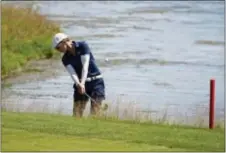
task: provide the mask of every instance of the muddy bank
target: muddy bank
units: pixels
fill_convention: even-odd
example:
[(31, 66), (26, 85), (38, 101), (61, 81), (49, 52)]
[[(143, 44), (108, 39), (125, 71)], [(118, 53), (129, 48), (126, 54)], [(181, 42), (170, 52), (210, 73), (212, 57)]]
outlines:
[(20, 84), (29, 82), (34, 81), (39, 81), (44, 80), (49, 78), (58, 76), (60, 72), (64, 71), (64, 69), (61, 63), (60, 59), (56, 58), (54, 59), (46, 59), (31, 61), (19, 72), (15, 73), (14, 75), (2, 80), (2, 86), (3, 88), (13, 84)]

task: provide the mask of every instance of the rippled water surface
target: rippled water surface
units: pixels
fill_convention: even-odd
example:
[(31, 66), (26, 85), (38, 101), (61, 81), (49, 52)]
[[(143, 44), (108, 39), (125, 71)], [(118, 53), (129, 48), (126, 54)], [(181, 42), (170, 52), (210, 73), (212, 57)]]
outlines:
[[(154, 111), (160, 111), (168, 107), (168, 114), (175, 114), (175, 112), (190, 115), (194, 114), (197, 107), (206, 108), (209, 102), (209, 81), (212, 77), (216, 79), (216, 111), (218, 116), (223, 116), (224, 110), (224, 2), (218, 2), (156, 2), (144, 1), (146, 2), (132, 1), (127, 2), (119, 1), (106, 2), (102, 1), (97, 2), (93, 1), (87, 2), (39, 2), (34, 6), (39, 8), (40, 13), (47, 15), (49, 19), (54, 21), (60, 24), (63, 32), (68, 33), (74, 40), (86, 40), (89, 44), (100, 68), (104, 75), (106, 86), (107, 102), (116, 103), (120, 97), (120, 103), (126, 107), (128, 102), (134, 102), (143, 110), (150, 109)], [(9, 88), (11, 94), (5, 99), (6, 102), (16, 98), (21, 103), (29, 104), (37, 102), (41, 105), (49, 105), (57, 108), (59, 105), (64, 108), (64, 113), (71, 113), (72, 99), (72, 81), (61, 65), (59, 60), (59, 67), (62, 71), (59, 76), (44, 81), (34, 82), (23, 84), (16, 84)]]

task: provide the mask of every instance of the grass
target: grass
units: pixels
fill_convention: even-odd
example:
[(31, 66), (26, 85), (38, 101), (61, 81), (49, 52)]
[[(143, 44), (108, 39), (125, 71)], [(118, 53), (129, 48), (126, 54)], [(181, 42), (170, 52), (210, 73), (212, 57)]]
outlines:
[(28, 113), (10, 112), (2, 111), (2, 151), (209, 151), (207, 152), (216, 151), (224, 151), (225, 146), (224, 143), (224, 129), (218, 128), (211, 130), (204, 128), (199, 128), (174, 125), (167, 125), (147, 123), (141, 123), (129, 121), (123, 121), (107, 118), (98, 118), (100, 119), (88, 118), (76, 119), (72, 117), (64, 115), (39, 113)]
[(14, 74), (22, 71), (24, 66), (26, 65), (28, 61), (32, 60), (36, 60), (44, 58), (52, 58), (55, 53), (51, 47), (51, 41), (53, 34), (60, 31), (59, 27), (55, 24), (47, 19), (45, 16), (38, 14), (38, 12), (34, 11), (30, 8), (17, 8), (12, 5), (6, 5), (2, 4), (1, 11), (1, 17), (2, 25), (1, 23), (2, 45), (2, 61), (1, 78), (3, 79), (10, 76)]

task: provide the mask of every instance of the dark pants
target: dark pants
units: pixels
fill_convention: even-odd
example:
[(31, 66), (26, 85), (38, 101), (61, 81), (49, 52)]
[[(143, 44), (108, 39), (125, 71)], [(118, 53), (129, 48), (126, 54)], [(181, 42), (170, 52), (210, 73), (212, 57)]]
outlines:
[[(105, 87), (104, 80), (102, 79), (98, 79), (90, 82), (86, 82), (85, 85), (86, 92), (93, 100), (91, 100), (91, 114), (95, 115), (100, 112), (102, 101), (105, 100)], [(74, 84), (74, 102), (73, 115), (80, 117), (82, 116), (85, 109), (87, 103), (89, 99), (90, 98), (85, 95), (81, 95), (78, 91), (76, 86)], [(94, 99), (96, 101), (93, 101)]]

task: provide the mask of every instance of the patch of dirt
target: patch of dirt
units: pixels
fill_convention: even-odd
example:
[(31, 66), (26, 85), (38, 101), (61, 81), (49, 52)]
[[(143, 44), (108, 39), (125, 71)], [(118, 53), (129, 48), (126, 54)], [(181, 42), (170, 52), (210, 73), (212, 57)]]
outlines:
[(43, 59), (45, 60), (41, 60), (33, 61), (29, 62), (23, 69), (23, 71), (18, 73), (3, 80), (2, 79), (2, 84), (11, 84), (24, 83), (33, 81), (37, 81), (44, 80), (51, 77), (55, 77), (57, 76), (65, 70), (62, 64), (60, 59)]

